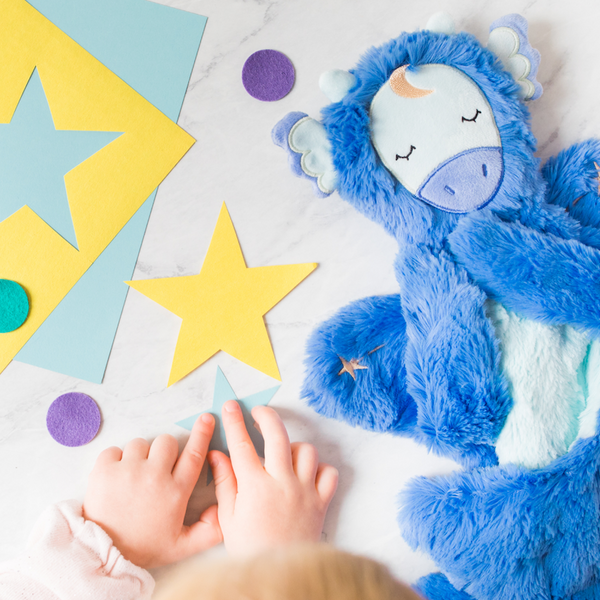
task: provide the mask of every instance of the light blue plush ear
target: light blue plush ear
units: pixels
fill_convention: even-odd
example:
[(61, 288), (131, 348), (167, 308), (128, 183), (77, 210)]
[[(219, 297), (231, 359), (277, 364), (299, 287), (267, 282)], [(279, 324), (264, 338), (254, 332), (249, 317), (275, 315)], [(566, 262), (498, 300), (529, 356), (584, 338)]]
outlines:
[(496, 54), (503, 64), (506, 70), (510, 73), (521, 88), (521, 99), (526, 100), (533, 100), (539, 98), (543, 92), (542, 86), (536, 79), (540, 61), (540, 53), (530, 45), (527, 36), (528, 24), (525, 18), (517, 14), (511, 14), (494, 21), (490, 27), (490, 33), (487, 48)]
[(356, 83), (356, 78), (354, 75), (347, 71), (336, 69), (323, 73), (320, 77), (319, 82), (319, 86), (321, 90), (331, 102), (340, 102), (348, 92)]
[(451, 35), (455, 33), (455, 24), (453, 18), (447, 13), (443, 12), (439, 12), (432, 15), (429, 19), (425, 28), (427, 30), (434, 32)]

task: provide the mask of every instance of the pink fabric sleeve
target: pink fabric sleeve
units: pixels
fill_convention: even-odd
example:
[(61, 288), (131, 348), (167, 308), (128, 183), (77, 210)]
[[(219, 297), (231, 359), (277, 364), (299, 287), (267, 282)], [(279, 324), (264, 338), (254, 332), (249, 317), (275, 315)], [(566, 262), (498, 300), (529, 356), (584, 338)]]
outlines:
[(81, 504), (74, 501), (66, 501), (48, 508), (39, 519), (31, 535), (25, 554), (21, 558), (0, 565), (0, 600), (150, 600), (154, 587), (154, 580), (148, 572), (126, 560), (113, 544), (109, 536), (96, 524), (83, 518)]

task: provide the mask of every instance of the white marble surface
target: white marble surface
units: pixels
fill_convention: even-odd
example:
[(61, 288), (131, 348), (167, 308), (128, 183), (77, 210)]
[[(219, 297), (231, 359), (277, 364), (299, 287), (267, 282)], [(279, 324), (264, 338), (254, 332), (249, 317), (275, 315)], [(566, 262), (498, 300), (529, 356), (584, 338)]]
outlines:
[[(309, 183), (291, 176), (284, 153), (270, 142), (270, 129), (287, 112), (300, 109), (316, 117), (326, 100), (316, 85), (321, 72), (334, 68), (351, 68), (363, 51), (404, 31), (423, 27), (431, 14), (444, 9), (453, 15), (459, 27), (485, 40), (490, 22), (505, 14), (518, 11), (530, 20), (530, 41), (543, 53), (539, 79), (546, 89), (542, 98), (531, 105), (533, 127), (543, 160), (574, 142), (599, 134), (600, 50), (600, 4), (595, 0), (422, 0), (417, 3), (404, 0), (160, 0), (169, 5), (208, 16), (208, 22), (180, 120), (180, 125), (199, 141), (160, 187), (134, 278), (198, 274), (222, 203), (227, 203), (249, 267), (315, 261), (320, 268), (267, 315), (266, 320), (284, 383), (271, 404), (281, 412), (293, 440), (307, 440), (317, 445), (322, 459), (339, 467), (342, 482), (325, 524), (326, 538), (340, 546), (385, 561), (399, 577), (412, 581), (436, 567), (426, 556), (412, 552), (402, 540), (395, 522), (396, 495), (412, 476), (448, 473), (457, 465), (433, 456), (409, 440), (365, 432), (316, 415), (299, 401), (304, 343), (313, 327), (349, 301), (368, 295), (396, 292), (392, 266), (396, 246), (382, 231), (343, 202), (336, 194), (322, 201), (313, 196)], [(122, 445), (137, 435), (150, 439), (162, 432), (172, 433), (183, 443), (188, 435), (173, 422), (211, 406), (216, 366), (220, 365), (240, 397), (275, 385), (271, 379), (221, 352), (172, 388), (166, 386), (179, 326), (179, 319), (132, 290), (127, 300), (103, 385), (92, 384), (14, 362), (0, 376), (0, 560), (10, 559), (24, 548), (29, 529), (45, 505), (68, 497), (83, 498), (88, 473), (98, 453), (109, 445)], [(101, 432), (89, 445), (76, 449), (62, 447), (52, 440), (45, 429), (46, 410), (58, 394), (80, 390), (95, 398), (104, 414)], [(292, 92), (280, 102), (262, 103), (248, 96), (240, 78), (243, 62), (254, 51), (266, 48), (280, 49), (294, 61), (297, 78)], [(196, 488), (188, 516), (192, 519), (213, 500), (213, 488)]]

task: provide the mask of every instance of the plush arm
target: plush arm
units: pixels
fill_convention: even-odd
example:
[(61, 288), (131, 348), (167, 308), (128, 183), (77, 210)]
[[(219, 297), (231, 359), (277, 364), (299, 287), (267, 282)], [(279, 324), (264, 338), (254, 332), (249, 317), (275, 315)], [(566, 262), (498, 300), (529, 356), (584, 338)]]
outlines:
[(458, 262), (466, 269), (473, 280), (491, 297), (499, 301), (510, 309), (532, 319), (552, 324), (568, 324), (588, 331), (595, 336), (600, 335), (600, 252), (575, 240), (567, 240), (530, 229), (518, 223), (507, 223), (492, 215), (479, 214), (462, 220), (449, 238), (450, 247)]
[(108, 535), (96, 524), (83, 518), (81, 505), (70, 500), (51, 507), (43, 514), (32, 532), (25, 555), (19, 559), (0, 565), (0, 600), (80, 600), (87, 597), (96, 600), (150, 600), (155, 583), (149, 573), (126, 560), (112, 543)]
[(488, 465), (497, 463), (493, 444), (504, 422), (511, 404), (499, 365), (499, 351), (493, 327), (485, 314), (485, 295), (468, 281), (467, 274), (454, 263), (449, 255), (443, 251), (435, 254), (426, 246), (408, 246), (397, 259), (397, 276), (400, 284), (407, 336), (405, 359), (408, 392), (417, 404), (418, 426), (425, 442), (441, 454), (448, 455), (462, 463)]

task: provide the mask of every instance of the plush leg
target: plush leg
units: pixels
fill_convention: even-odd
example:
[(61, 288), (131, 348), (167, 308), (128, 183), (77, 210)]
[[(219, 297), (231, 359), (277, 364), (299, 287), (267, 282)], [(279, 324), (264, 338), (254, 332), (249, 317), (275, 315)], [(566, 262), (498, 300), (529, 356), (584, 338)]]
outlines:
[(428, 552), (439, 566), (455, 584), (478, 600), (517, 599), (571, 600), (596, 599), (600, 580), (600, 444), (597, 436), (579, 440), (568, 453), (544, 468), (532, 470), (510, 466), (475, 470), (431, 479), (417, 478), (401, 496), (400, 524), (405, 538), (412, 547)]
[(307, 344), (306, 373), (303, 395), (314, 409), (325, 416), (343, 420), (353, 425), (359, 425), (366, 429), (383, 432), (387, 431), (410, 433), (414, 428), (416, 417), (414, 403), (406, 391), (403, 361), (406, 340), (404, 320), (399, 295), (365, 298), (353, 303), (339, 311), (334, 317), (320, 325), (313, 333)]

